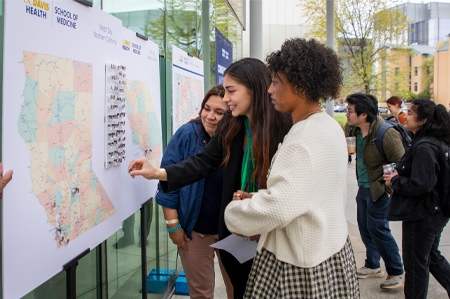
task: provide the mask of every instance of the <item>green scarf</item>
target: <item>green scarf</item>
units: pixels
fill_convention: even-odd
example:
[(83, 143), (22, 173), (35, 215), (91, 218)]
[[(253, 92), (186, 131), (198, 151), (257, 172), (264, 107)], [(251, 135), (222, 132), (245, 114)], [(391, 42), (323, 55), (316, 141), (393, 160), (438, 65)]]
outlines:
[(248, 135), (248, 139), (245, 150), (241, 170), (241, 190), (248, 192), (256, 192), (257, 190), (255, 182), (252, 180), (252, 176), (254, 168), (254, 163), (253, 159), (251, 146), (252, 142), (252, 136), (250, 130), (249, 121), (246, 116), (244, 121), (247, 135)]

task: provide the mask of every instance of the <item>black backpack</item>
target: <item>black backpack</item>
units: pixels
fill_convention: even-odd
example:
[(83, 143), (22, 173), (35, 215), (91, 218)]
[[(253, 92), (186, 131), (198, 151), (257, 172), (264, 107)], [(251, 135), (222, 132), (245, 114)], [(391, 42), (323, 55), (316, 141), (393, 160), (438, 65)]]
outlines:
[(390, 128), (393, 128), (400, 133), (402, 139), (402, 143), (405, 150), (410, 146), (412, 140), (411, 135), (411, 133), (405, 129), (395, 116), (392, 116), (386, 119), (385, 118), (385, 123), (384, 123), (376, 130), (374, 141), (379, 152), (383, 154), (384, 156), (383, 141), (384, 135), (386, 131)]
[(440, 194), (440, 202), (441, 208), (445, 216), (450, 217), (450, 158), (449, 160), (450, 152), (450, 147), (444, 142), (440, 142), (440, 153), (441, 157), (440, 166), (441, 166), (439, 182), (441, 187)]
[(439, 153), (440, 157), (439, 160), (440, 170), (438, 180), (438, 187), (439, 201), (441, 209), (446, 217), (450, 217), (450, 155), (450, 148), (445, 142), (425, 137), (419, 143), (428, 142), (434, 144), (440, 148)]

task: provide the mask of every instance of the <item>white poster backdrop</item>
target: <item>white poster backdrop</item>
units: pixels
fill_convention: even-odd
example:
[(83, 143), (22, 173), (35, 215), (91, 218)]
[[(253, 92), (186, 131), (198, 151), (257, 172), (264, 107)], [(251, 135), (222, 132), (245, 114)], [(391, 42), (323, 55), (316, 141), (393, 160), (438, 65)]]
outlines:
[(204, 96), (204, 78), (203, 61), (191, 55), (177, 47), (173, 45), (172, 50), (172, 104), (173, 112), (172, 116), (173, 120), (173, 133), (181, 126), (190, 120), (197, 117), (201, 107), (201, 103)]
[[(132, 180), (127, 173), (127, 166), (133, 158), (144, 155), (146, 134), (127, 115), (125, 129), (127, 154), (125, 161), (118, 167), (104, 169), (105, 66), (108, 62), (127, 66), (127, 87), (129, 78), (139, 89), (131, 89), (127, 96), (127, 105), (134, 94), (140, 101), (139, 111), (126, 109), (131, 115), (143, 110), (143, 105), (154, 112), (146, 127), (150, 130), (147, 146), (152, 150), (147, 157), (155, 163), (160, 163), (161, 135), (158, 47), (155, 43), (137, 38), (134, 33), (122, 27), (120, 20), (96, 8), (90, 8), (69, 0), (37, 1), (27, 1), (5, 0), (4, 58), (2, 134), (2, 158), (4, 170), (14, 169), (14, 178), (3, 191), (3, 234), (3, 298), (20, 298), (62, 270), (62, 266), (84, 251), (95, 247), (119, 229), (122, 221), (134, 212), (149, 198), (154, 195), (156, 184), (140, 178)], [(81, 185), (81, 177), (87, 174), (92, 178), (90, 191), (100, 191), (102, 204), (109, 202), (108, 208), (98, 209), (98, 219), (88, 218), (96, 224), (78, 226), (80, 222), (64, 227), (58, 226), (58, 219), (79, 216), (95, 206)], [(70, 168), (66, 186), (52, 176), (55, 160), (78, 156), (65, 166)], [(83, 138), (84, 146), (70, 133), (82, 128), (92, 130), (76, 136)], [(50, 142), (52, 136), (58, 137), (60, 144), (55, 151)], [(37, 163), (40, 157), (53, 162), (49, 165)], [(46, 122), (42, 123), (42, 114), (52, 110)], [(55, 135), (51, 129), (56, 124), (61, 126)], [(39, 90), (43, 85), (53, 89), (53, 94), (47, 90)], [(78, 199), (83, 197), (85, 206), (80, 207)], [(46, 192), (52, 194), (46, 199), (40, 196)], [(108, 216), (101, 219), (101, 215), (108, 210)], [(70, 149), (67, 144), (81, 146)], [(145, 103), (150, 98), (152, 106)], [(62, 117), (67, 117), (68, 121), (64, 123)], [(67, 193), (70, 199), (63, 200)]]
[[(125, 63), (121, 63), (126, 66), (127, 83), (125, 88), (126, 102), (126, 126), (125, 130), (126, 144), (126, 158), (119, 169), (122, 176), (127, 173), (129, 163), (134, 159), (146, 156), (153, 166), (159, 168), (162, 154), (161, 114), (160, 99), (159, 56), (157, 44), (137, 37), (135, 32), (124, 29), (121, 52), (120, 56)], [(140, 208), (142, 204), (155, 195), (157, 188), (158, 180), (148, 180), (142, 177), (137, 177), (133, 180), (129, 175), (125, 175), (121, 181), (121, 198), (124, 203), (121, 207), (121, 220), (126, 219)]]

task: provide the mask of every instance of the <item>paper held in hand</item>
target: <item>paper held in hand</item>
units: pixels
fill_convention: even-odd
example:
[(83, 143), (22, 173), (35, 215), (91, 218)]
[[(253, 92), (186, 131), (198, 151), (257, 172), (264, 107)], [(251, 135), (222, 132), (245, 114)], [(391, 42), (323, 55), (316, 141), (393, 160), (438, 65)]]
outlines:
[(214, 248), (221, 249), (226, 251), (233, 255), (241, 264), (251, 259), (255, 256), (258, 243), (256, 241), (252, 241), (248, 239), (245, 239), (234, 234), (233, 234), (224, 239), (209, 246)]

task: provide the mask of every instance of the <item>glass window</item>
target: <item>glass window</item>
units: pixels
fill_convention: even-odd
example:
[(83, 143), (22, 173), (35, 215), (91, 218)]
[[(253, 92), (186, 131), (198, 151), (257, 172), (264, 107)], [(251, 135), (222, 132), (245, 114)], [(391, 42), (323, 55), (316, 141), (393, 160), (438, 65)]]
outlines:
[(118, 18), (122, 20), (123, 26), (148, 37), (151, 40), (159, 45), (160, 53), (164, 53), (164, 1), (154, 0), (141, 1), (133, 0), (124, 1), (114, 0), (103, 0), (103, 10), (110, 13)]
[[(106, 243), (108, 293), (109, 298), (142, 298), (140, 291), (142, 287), (141, 280), (142, 271), (141, 256), (141, 232), (140, 228), (141, 218), (141, 212), (138, 211), (123, 222), (122, 229), (117, 232), (109, 238)], [(167, 234), (165, 230), (164, 218), (160, 207), (152, 199), (146, 206), (146, 220), (145, 225), (147, 233), (146, 238), (147, 249), (146, 253), (147, 261), (147, 269), (146, 273), (159, 270), (176, 270), (176, 246), (169, 246), (168, 241)], [(169, 288), (174, 276), (160, 276), (165, 279), (156, 283), (148, 284), (147, 287), (151, 292), (148, 293), (148, 298), (160, 298)]]
[(192, 55), (198, 57), (200, 48), (197, 38), (197, 33), (201, 28), (198, 23), (197, 8), (197, 0), (166, 0), (166, 12), (167, 16), (166, 21), (166, 58), (171, 60), (172, 46), (174, 45)]
[(232, 7), (234, 13), (237, 20), (241, 25), (245, 25), (246, 21), (245, 10), (245, 0), (226, 0), (229, 6)]
[(225, 0), (216, 0), (216, 10), (217, 8), (216, 17), (216, 26), (233, 44), (233, 62), (242, 58), (242, 29), (240, 25), (234, 16), (230, 11)]

